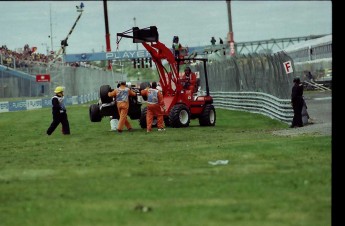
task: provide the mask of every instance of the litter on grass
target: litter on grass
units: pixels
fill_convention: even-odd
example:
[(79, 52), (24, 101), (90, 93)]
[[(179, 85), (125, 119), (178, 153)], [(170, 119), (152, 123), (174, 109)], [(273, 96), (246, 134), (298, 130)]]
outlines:
[(229, 160), (217, 160), (215, 161), (209, 161), (208, 163), (211, 165), (227, 165), (229, 162)]

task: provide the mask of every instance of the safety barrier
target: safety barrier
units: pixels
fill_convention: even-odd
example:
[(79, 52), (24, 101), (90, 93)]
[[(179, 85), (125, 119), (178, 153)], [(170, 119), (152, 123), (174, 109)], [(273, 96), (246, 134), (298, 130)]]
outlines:
[[(0, 113), (5, 112), (11, 112), (27, 110), (31, 110), (45, 108), (51, 108), (52, 106), (51, 98), (45, 98), (41, 99), (34, 99), (15, 101), (8, 101), (0, 102)], [(92, 93), (78, 96), (66, 96), (65, 99), (65, 105), (71, 105), (84, 104), (99, 99), (99, 94), (96, 92)]]
[(291, 123), (293, 116), (293, 111), (290, 99), (280, 99), (276, 97), (269, 94), (258, 92), (211, 92), (211, 96), (213, 97), (214, 101), (214, 105), (216, 108), (220, 108), (232, 110), (238, 110), (245, 111), (262, 114), (274, 119), (277, 119), (283, 122), (287, 123)]
[[(214, 106), (217, 108), (246, 111), (254, 113), (258, 113), (286, 123), (290, 123), (293, 117), (293, 110), (289, 99), (280, 99), (269, 94), (258, 92), (211, 92), (214, 102)], [(0, 102), (0, 113), (5, 112), (10, 112), (26, 110), (30, 110), (51, 107), (51, 98), (45, 98), (41, 99), (36, 99), (16, 101), (10, 101)], [(65, 96), (65, 104), (68, 105), (84, 104), (99, 99), (99, 95), (97, 92), (78, 96)]]

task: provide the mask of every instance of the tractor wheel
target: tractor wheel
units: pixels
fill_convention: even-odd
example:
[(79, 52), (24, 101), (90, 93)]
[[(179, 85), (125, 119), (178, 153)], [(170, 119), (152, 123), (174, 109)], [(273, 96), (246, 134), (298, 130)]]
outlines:
[(164, 123), (166, 127), (170, 127), (171, 126), (169, 116), (164, 116), (163, 120), (164, 118)]
[(208, 105), (205, 106), (202, 113), (201, 114), (199, 118), (199, 122), (200, 126), (215, 126), (216, 118), (216, 114), (215, 109), (213, 105), (208, 104)]
[(141, 103), (138, 103), (137, 98), (137, 96), (133, 97), (134, 96), (129, 96), (129, 106), (128, 115), (132, 120), (136, 119), (140, 119), (141, 117)]
[[(141, 128), (147, 128), (147, 123), (146, 119), (147, 111), (147, 107), (144, 107), (141, 112), (141, 116), (139, 120), (139, 121)], [(157, 118), (158, 117), (154, 116), (152, 124), (152, 127), (157, 127)]]
[(100, 88), (100, 95), (101, 101), (103, 104), (106, 103), (111, 103), (113, 100), (113, 98), (108, 96), (108, 92), (111, 92), (112, 90), (110, 86), (108, 85), (102, 85)]
[[(148, 82), (144, 82), (140, 84), (140, 90), (139, 88), (140, 91), (146, 89), (148, 87), (150, 87), (150, 83)], [(147, 101), (147, 96), (142, 96), (143, 100), (146, 101)]]
[(143, 90), (147, 88), (148, 87), (150, 87), (150, 83), (148, 82), (142, 82), (140, 85), (140, 90)]
[(146, 119), (147, 107), (144, 107), (141, 112), (141, 116), (139, 120), (139, 121), (141, 128), (146, 128), (147, 126)]
[(174, 128), (187, 127), (189, 126), (190, 120), (190, 112), (186, 105), (180, 104), (174, 105), (170, 112), (169, 117), (170, 126)]
[(89, 109), (89, 113), (90, 121), (93, 122), (100, 122), (102, 119), (102, 117), (100, 113), (99, 105), (97, 104), (94, 104), (90, 105)]

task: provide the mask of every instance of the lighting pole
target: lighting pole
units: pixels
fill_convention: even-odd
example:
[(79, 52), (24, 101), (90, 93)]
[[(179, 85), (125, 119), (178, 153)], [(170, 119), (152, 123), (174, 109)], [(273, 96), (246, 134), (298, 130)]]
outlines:
[[(107, 5), (107, 1), (105, 0), (103, 0), (104, 14), (105, 23), (106, 37), (106, 52), (111, 52), (110, 37), (108, 21)], [(112, 70), (112, 67), (111, 60), (108, 60), (108, 70)]]
[(54, 51), (53, 48), (53, 42), (52, 27), (52, 23), (51, 8), (51, 3), (50, 5), (50, 32), (51, 46), (51, 51), (53, 52)]
[[(133, 18), (134, 22), (134, 27), (136, 27), (136, 17)], [(136, 43), (136, 49), (138, 52), (138, 43)]]
[(227, 36), (228, 40), (230, 49), (230, 55), (233, 56), (235, 55), (235, 49), (233, 33), (232, 23), (231, 8), (231, 0), (226, 0), (227, 6), (228, 15), (229, 27), (228, 38)]

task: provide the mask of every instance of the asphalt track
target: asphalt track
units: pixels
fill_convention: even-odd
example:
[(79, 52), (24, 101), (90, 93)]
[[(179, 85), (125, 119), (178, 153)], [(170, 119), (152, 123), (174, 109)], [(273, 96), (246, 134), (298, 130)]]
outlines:
[(308, 124), (303, 127), (297, 128), (288, 128), (283, 130), (275, 131), (274, 130), (273, 134), (283, 136), (296, 136), (301, 134), (305, 134), (322, 135), (328, 135), (332, 136), (332, 91), (310, 91), (304, 93), (304, 97), (307, 105), (307, 110), (310, 117), (308, 121)]

